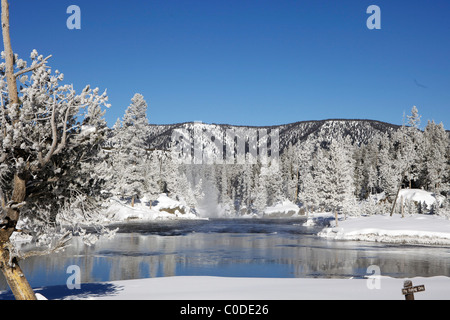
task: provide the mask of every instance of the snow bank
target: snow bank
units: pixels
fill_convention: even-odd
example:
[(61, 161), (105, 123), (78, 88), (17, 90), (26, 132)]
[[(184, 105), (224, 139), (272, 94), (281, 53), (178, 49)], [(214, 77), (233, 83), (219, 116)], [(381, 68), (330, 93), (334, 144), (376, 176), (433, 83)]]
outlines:
[(435, 245), (450, 245), (450, 220), (436, 215), (420, 215), (422, 214), (406, 215), (403, 219), (400, 215), (396, 214), (391, 217), (388, 215), (379, 215), (355, 217), (350, 217), (345, 220), (339, 220), (337, 228), (334, 221), (330, 220), (331, 226), (324, 229), (317, 234), (322, 237), (340, 240), (354, 240), (395, 243)]
[(160, 194), (156, 201), (155, 200), (152, 206), (152, 210), (155, 210), (161, 212), (174, 214), (180, 216), (178, 215), (183, 215), (190, 212), (190, 208), (178, 201), (174, 200), (170, 198), (165, 194)]
[(443, 201), (444, 197), (421, 189), (401, 189), (398, 196), (397, 203), (399, 203), (402, 196), (404, 200), (414, 201), (418, 203), (426, 203), (426, 204), (429, 209), (433, 205), (437, 203), (439, 204)]
[[(405, 279), (400, 279), (385, 277), (366, 279), (324, 279), (302, 278), (246, 278), (195, 276), (182, 276), (178, 277), (165, 277), (107, 282), (114, 287), (113, 292), (109, 291), (103, 295), (95, 294), (88, 294), (76, 295), (76, 289), (73, 296), (63, 297), (67, 299), (132, 300), (264, 300), (299, 300), (303, 299), (340, 300), (404, 300), (401, 290)], [(425, 291), (415, 294), (416, 300), (441, 299), (446, 300), (450, 299), (450, 278), (442, 276), (436, 277), (424, 277), (410, 278), (414, 285), (425, 285)], [(379, 287), (374, 286), (375, 281), (379, 282)]]
[(334, 214), (330, 212), (327, 212), (323, 213), (308, 213), (307, 216), (307, 221), (302, 225), (305, 226), (309, 226), (307, 227), (316, 226), (327, 226), (331, 223), (329, 222), (335, 219), (335, 218)]
[(288, 217), (298, 215), (300, 211), (300, 208), (295, 204), (290, 201), (283, 201), (273, 205), (275, 206), (268, 207), (264, 210), (263, 214), (264, 216), (277, 217)]
[(149, 204), (144, 201), (135, 203), (134, 207), (115, 198), (110, 200), (110, 204), (107, 210), (107, 213), (112, 216), (112, 221), (124, 221), (137, 219), (141, 220), (182, 219), (193, 219), (198, 218), (196, 215), (190, 212), (190, 208), (178, 201), (171, 199), (165, 194), (161, 194), (153, 204), (151, 208), (150, 208)]

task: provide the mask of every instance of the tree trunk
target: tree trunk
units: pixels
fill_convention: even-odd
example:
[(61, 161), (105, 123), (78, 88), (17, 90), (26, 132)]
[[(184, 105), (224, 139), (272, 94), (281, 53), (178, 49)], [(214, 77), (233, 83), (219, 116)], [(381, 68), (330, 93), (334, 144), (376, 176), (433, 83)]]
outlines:
[(10, 257), (8, 249), (1, 247), (0, 250), (0, 268), (5, 277), (8, 284), (16, 300), (37, 300), (34, 292), (23, 273), (15, 258), (12, 259), (12, 267), (10, 264)]
[(390, 216), (392, 216), (394, 212), (397, 201), (401, 188), (401, 185), (398, 189), (396, 196), (394, 200), (393, 205), (391, 209)]
[[(7, 211), (7, 223), (0, 231), (0, 268), (12, 292), (17, 300), (36, 300), (36, 296), (18, 264), (17, 259), (13, 258), (11, 259), (7, 246), (10, 237), (15, 230), (16, 225), (20, 215), (19, 208), (11, 209), (10, 207)], [(14, 186), (12, 200), (15, 202), (20, 203), (24, 201), (26, 197), (26, 180), (20, 177), (16, 174), (14, 177)]]
[[(19, 219), (20, 213), (18, 208), (10, 209), (7, 210), (7, 225), (2, 228), (0, 234), (0, 268), (12, 292), (17, 300), (37, 300), (34, 292), (21, 269), (16, 258), (11, 258), (9, 250), (7, 248), (7, 244), (9, 243), (9, 239), (15, 230), (18, 219)], [(13, 202), (20, 203), (24, 201), (26, 197), (26, 180), (20, 177), (16, 174), (14, 177), (14, 186), (12, 198)]]
[[(15, 258), (11, 259), (9, 250), (7, 248), (10, 237), (15, 230), (20, 213), (18, 208), (7, 208), (7, 214), (0, 230), (0, 268), (4, 275), (14, 295), (17, 300), (36, 300), (36, 296), (20, 268)], [(19, 101), (16, 78), (14, 74), (14, 53), (11, 45), (9, 15), (9, 5), (7, 0), (1, 0), (1, 16), (2, 30), (5, 58), (5, 71), (8, 88), (8, 108), (10, 113), (17, 116), (18, 112), (12, 112), (19, 110)], [(14, 185), (12, 197), (12, 202), (20, 203), (24, 201), (26, 197), (26, 179), (20, 176), (16, 173), (14, 176)], [(15, 118), (12, 122), (14, 123), (18, 120)]]
[(25, 201), (26, 195), (26, 179), (16, 174), (14, 177), (14, 187), (12, 197), (12, 201), (19, 203)]
[(16, 79), (14, 75), (14, 55), (11, 44), (9, 22), (9, 5), (7, 0), (1, 0), (1, 8), (2, 12), (1, 16), (2, 26), (3, 41), (4, 45), (5, 61), (5, 71), (7, 79), (8, 89), (8, 96), (10, 104), (18, 104), (19, 102)]

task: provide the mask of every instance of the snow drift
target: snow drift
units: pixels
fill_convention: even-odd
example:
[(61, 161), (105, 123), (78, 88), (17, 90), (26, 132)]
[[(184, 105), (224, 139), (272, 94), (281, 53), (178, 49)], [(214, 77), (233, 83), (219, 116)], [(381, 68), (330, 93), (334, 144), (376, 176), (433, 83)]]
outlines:
[[(386, 215), (380, 215), (356, 217), (350, 217), (345, 220), (339, 220), (337, 228), (334, 221), (330, 220), (331, 226), (324, 229), (318, 233), (318, 236), (339, 240), (347, 240), (370, 241), (392, 243), (413, 244), (436, 245), (450, 245), (450, 220), (436, 215), (422, 215), (420, 214), (408, 215), (403, 218), (397, 214), (392, 216)], [(317, 218), (312, 217), (313, 220)]]
[[(115, 300), (230, 300), (300, 300), (304, 299), (311, 300), (404, 300), (401, 290), (404, 279), (399, 279), (381, 276), (379, 278), (379, 288), (370, 289), (368, 283), (374, 279), (323, 279), (301, 278), (241, 278), (198, 276), (182, 276), (178, 277), (165, 277), (108, 282), (104, 284), (113, 289), (101, 294), (88, 292), (84, 294), (78, 290), (73, 290), (70, 295), (61, 297), (61, 299), (74, 300), (82, 299)], [(450, 277), (438, 276), (440, 277), (412, 278), (413, 284), (425, 284), (426, 291), (416, 294), (415, 298), (419, 300), (440, 299), (450, 299)], [(37, 290), (41, 295), (46, 296), (46, 290)]]
[(160, 194), (157, 200), (153, 201), (151, 207), (143, 198), (141, 202), (135, 202), (134, 207), (116, 198), (111, 199), (107, 211), (112, 217), (111, 222), (134, 220), (158, 220), (165, 219), (169, 220), (174, 219), (192, 219), (199, 218), (193, 213), (192, 213), (190, 208), (183, 203), (170, 198), (165, 194)]

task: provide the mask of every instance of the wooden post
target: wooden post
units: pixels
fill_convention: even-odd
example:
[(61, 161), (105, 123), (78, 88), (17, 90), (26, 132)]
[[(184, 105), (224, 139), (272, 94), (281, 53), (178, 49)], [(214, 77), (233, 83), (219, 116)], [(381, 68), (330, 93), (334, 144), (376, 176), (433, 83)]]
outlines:
[(335, 216), (336, 228), (338, 225), (338, 214), (336, 209), (335, 211)]
[[(410, 280), (405, 280), (404, 283), (404, 289), (407, 289), (412, 287), (412, 281)], [(414, 300), (414, 293), (408, 293), (406, 294), (405, 295), (405, 300)]]
[(402, 289), (402, 294), (405, 295), (405, 300), (415, 300), (414, 295), (415, 292), (424, 292), (425, 290), (425, 286), (423, 285), (412, 286), (412, 281), (410, 280), (405, 280), (404, 282), (404, 286)]
[(399, 187), (394, 201), (391, 209), (390, 216), (392, 216), (395, 209), (396, 204), (398, 197), (399, 194), (401, 189), (401, 184), (400, 187)]
[(400, 199), (401, 203), (401, 213), (403, 219), (404, 217), (404, 200), (402, 195), (401, 197), (401, 201)]
[(414, 295), (415, 292), (424, 292), (425, 290), (425, 286), (423, 285), (412, 286), (412, 281), (410, 280), (405, 280), (404, 283), (404, 287), (402, 290), (402, 294), (405, 295), (405, 300), (415, 300)]

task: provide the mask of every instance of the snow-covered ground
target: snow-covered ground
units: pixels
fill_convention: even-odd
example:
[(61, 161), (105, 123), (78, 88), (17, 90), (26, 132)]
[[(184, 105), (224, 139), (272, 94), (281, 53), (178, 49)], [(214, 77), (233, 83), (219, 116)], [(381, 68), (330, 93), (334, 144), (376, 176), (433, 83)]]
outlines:
[(264, 216), (273, 217), (287, 217), (296, 216), (299, 214), (300, 208), (295, 204), (290, 201), (283, 201), (281, 202), (276, 204), (272, 206), (268, 207), (264, 210)]
[(111, 199), (107, 211), (107, 216), (111, 217), (112, 222), (134, 220), (160, 220), (183, 219), (196, 219), (199, 217), (191, 212), (189, 207), (188, 207), (183, 203), (170, 198), (165, 194), (160, 194), (156, 201), (153, 201), (151, 208), (145, 199), (135, 203), (133, 207), (129, 204), (116, 198)]
[(441, 204), (444, 200), (446, 198), (441, 195), (437, 195), (433, 193), (420, 189), (403, 189), (399, 191), (397, 203), (399, 203), (402, 198), (405, 200), (414, 201), (418, 203), (425, 203), (429, 209), (434, 204)]
[[(73, 295), (64, 295), (63, 299), (140, 300), (251, 300), (256, 302), (260, 300), (300, 300), (304, 299), (313, 300), (376, 300), (380, 299), (393, 300), (404, 300), (401, 290), (403, 286), (404, 279), (385, 277), (362, 279), (323, 279), (301, 278), (242, 278), (199, 276), (179, 276), (117, 281), (102, 284), (109, 289), (105, 293), (88, 291), (83, 294), (83, 283), (80, 290), (72, 290)], [(450, 277), (438, 276), (440, 277), (423, 277), (411, 278), (413, 285), (425, 285), (425, 292), (415, 293), (416, 300), (439, 299), (450, 299)], [(36, 290), (45, 296), (45, 290)]]
[[(335, 222), (331, 220), (331, 226), (322, 230), (318, 234), (319, 236), (339, 240), (352, 240), (371, 241), (395, 243), (437, 245), (450, 245), (450, 220), (436, 215), (423, 215), (421, 214), (407, 215), (403, 218), (398, 213), (392, 216), (388, 215), (379, 215), (355, 217), (349, 217), (345, 220), (339, 220), (336, 227)], [(317, 217), (312, 217), (311, 220), (317, 219)], [(306, 222), (311, 224), (311, 221)]]
[[(450, 219), (444, 216), (424, 214), (405, 214), (403, 218), (399, 213), (380, 215), (372, 215), (366, 216), (362, 215), (357, 217), (351, 216), (344, 217), (340, 215), (337, 225), (332, 215), (330, 213), (313, 215), (307, 220), (306, 225), (313, 225), (324, 219), (330, 220), (330, 227), (324, 229), (318, 233), (319, 236), (338, 240), (351, 240), (372, 241), (394, 243), (434, 245), (450, 245)], [(399, 194), (399, 199), (405, 199), (419, 203), (425, 203), (429, 208), (434, 204), (443, 201), (442, 197), (426, 191), (418, 189), (402, 189)]]

